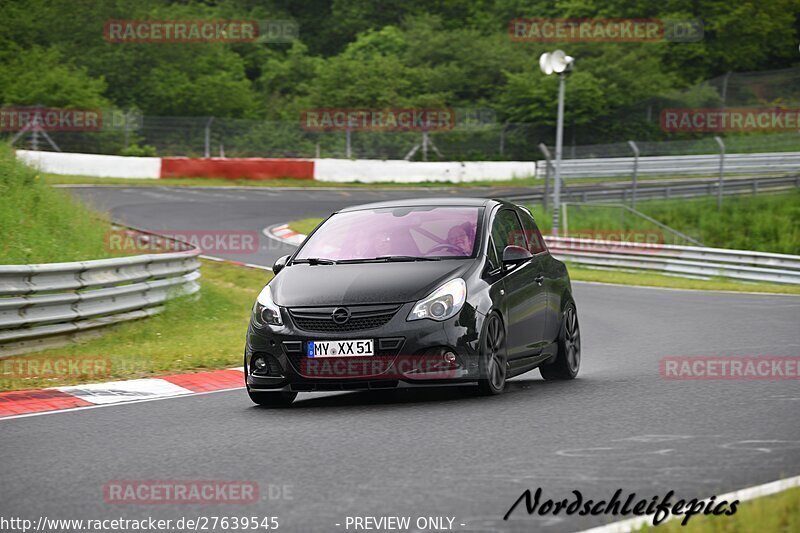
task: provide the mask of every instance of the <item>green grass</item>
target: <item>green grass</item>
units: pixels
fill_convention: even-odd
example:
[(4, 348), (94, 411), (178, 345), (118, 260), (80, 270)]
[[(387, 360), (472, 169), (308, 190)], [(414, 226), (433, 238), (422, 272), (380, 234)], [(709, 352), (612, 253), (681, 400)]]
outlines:
[[(753, 196), (732, 196), (723, 198), (722, 211), (718, 210), (715, 197), (667, 200), (651, 200), (637, 203), (637, 209), (663, 223), (702, 242), (705, 246), (793, 254), (800, 254), (800, 190), (796, 190)], [(646, 236), (661, 232), (657, 226), (631, 214), (623, 214), (622, 209), (585, 204), (568, 206), (568, 226), (571, 235), (589, 230), (630, 230), (642, 232)], [(552, 220), (551, 212), (543, 213), (539, 205), (531, 205), (532, 211), (543, 233), (549, 233)], [(664, 231), (664, 243), (681, 243)]]
[(320, 218), (306, 218), (304, 219), (297, 220), (289, 223), (289, 227), (295, 231), (302, 234), (307, 235), (316, 228), (319, 223), (324, 219)]
[(800, 295), (800, 286), (796, 285), (764, 283), (756, 282), (750, 283), (718, 278), (707, 280), (691, 279), (646, 272), (641, 273), (611, 270), (592, 269), (568, 263), (569, 274), (572, 281), (586, 281), (617, 284), (683, 289), (770, 293), (793, 294)]
[(105, 237), (109, 227), (108, 218), (93, 212), (72, 198), (67, 192), (54, 189), (43, 183), (36, 171), (16, 161), (8, 145), (0, 145), (0, 239), (0, 264), (17, 264), (73, 261), (104, 258), (116, 255), (105, 247)]
[(677, 518), (656, 527), (642, 527), (639, 532), (666, 533), (749, 533), (758, 532), (781, 533), (792, 533), (800, 531), (800, 488), (794, 488), (774, 495), (738, 504), (736, 513), (731, 516), (704, 516), (698, 515), (691, 518), (685, 527), (681, 525), (681, 519)]
[[(168, 301), (164, 313), (150, 318), (114, 326), (104, 330), (102, 336), (83, 342), (42, 352), (0, 360), (0, 390), (16, 390), (58, 386), (81, 383), (156, 376), (162, 374), (234, 367), (241, 364), (246, 331), (252, 306), (259, 292), (272, 276), (270, 272), (204, 260), (201, 269), (201, 290), (197, 296), (184, 297)], [(52, 360), (71, 360), (82, 357), (99, 358), (110, 371), (99, 378), (89, 372), (78, 375), (57, 375), (37, 376), (21, 375), (13, 370), (16, 361), (31, 357)]]

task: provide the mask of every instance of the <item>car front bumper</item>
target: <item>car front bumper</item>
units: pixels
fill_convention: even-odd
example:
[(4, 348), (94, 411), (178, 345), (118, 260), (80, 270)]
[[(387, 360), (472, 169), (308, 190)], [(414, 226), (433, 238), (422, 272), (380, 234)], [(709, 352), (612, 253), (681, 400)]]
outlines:
[[(248, 329), (244, 366), (247, 386), (251, 390), (315, 391), (375, 389), (416, 386), (437, 386), (478, 381), (480, 372), (478, 340), (483, 317), (467, 304), (456, 317), (440, 322), (428, 319), (410, 321), (406, 319), (414, 303), (408, 303), (401, 306), (389, 322), (380, 328), (339, 333), (306, 331), (296, 327), (288, 313), (283, 313), (284, 326), (261, 326), (252, 320)], [(365, 357), (308, 358), (306, 354), (308, 341), (349, 340), (355, 339), (374, 339), (375, 356)], [(250, 362), (261, 356), (268, 362), (266, 371), (253, 373)]]

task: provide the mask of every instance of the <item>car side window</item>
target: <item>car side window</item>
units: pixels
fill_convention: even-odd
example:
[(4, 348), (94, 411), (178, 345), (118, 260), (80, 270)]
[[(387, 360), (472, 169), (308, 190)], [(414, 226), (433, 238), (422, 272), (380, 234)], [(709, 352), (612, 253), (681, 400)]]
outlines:
[(527, 209), (521, 209), (520, 217), (523, 227), (528, 249), (534, 255), (543, 252), (547, 250), (543, 237), (532, 216)]
[(504, 250), (506, 246), (513, 245), (525, 247), (526, 243), (522, 227), (516, 214), (511, 209), (501, 209), (496, 215), (493, 222), (491, 234), (497, 256), (502, 259)]

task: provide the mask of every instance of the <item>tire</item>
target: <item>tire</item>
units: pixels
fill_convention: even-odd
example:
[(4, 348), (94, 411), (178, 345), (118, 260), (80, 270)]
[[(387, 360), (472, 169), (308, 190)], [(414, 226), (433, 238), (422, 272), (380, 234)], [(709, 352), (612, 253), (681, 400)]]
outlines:
[(282, 408), (289, 407), (295, 399), (298, 393), (296, 392), (288, 392), (280, 391), (272, 392), (252, 391), (248, 390), (248, 394), (251, 400), (256, 404), (263, 407), (276, 408)]
[(576, 309), (573, 303), (569, 303), (564, 313), (557, 343), (558, 351), (554, 362), (540, 367), (540, 373), (545, 380), (570, 380), (576, 377), (580, 369), (581, 345), (579, 324)]
[(501, 394), (505, 388), (507, 370), (506, 335), (502, 319), (495, 312), (487, 316), (480, 344), (481, 348), (480, 359), (480, 375), (477, 389), (479, 394), (488, 396)]

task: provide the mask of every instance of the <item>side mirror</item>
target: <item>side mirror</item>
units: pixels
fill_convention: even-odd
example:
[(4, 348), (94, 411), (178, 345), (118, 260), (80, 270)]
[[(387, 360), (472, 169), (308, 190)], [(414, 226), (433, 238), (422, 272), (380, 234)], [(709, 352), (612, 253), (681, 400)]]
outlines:
[(511, 245), (504, 247), (502, 261), (504, 269), (505, 268), (519, 264), (531, 258), (532, 256), (531, 252), (527, 249), (519, 246)]
[(274, 275), (277, 275), (286, 265), (291, 255), (286, 255), (277, 259), (274, 263), (272, 269)]

